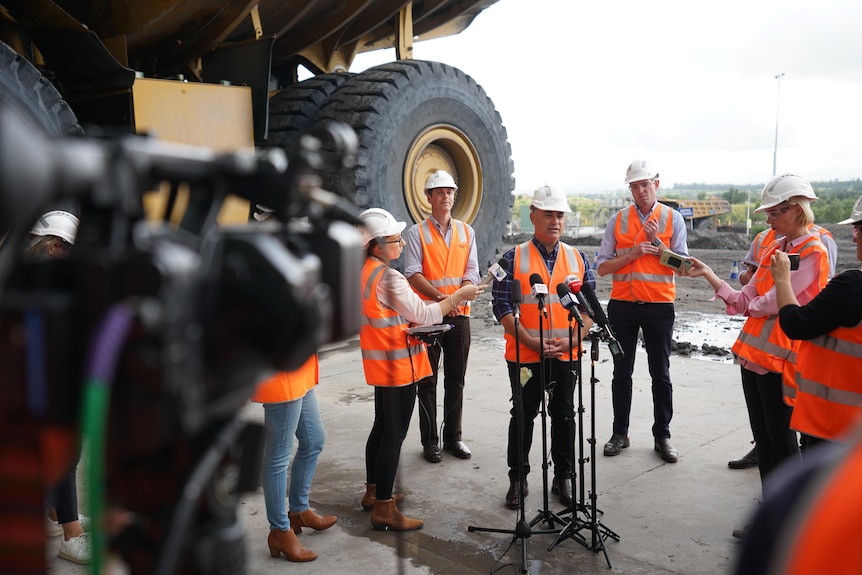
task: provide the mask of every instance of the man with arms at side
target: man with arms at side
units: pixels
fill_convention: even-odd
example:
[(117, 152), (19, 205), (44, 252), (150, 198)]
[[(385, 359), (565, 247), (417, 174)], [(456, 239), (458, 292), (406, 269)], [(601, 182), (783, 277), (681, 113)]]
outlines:
[(654, 448), (665, 462), (672, 463), (678, 461), (678, 452), (670, 441), (670, 422), (673, 416), (672, 387), (669, 369), (673, 324), (675, 317), (675, 270), (660, 263), (659, 258), (666, 249), (684, 257), (688, 256), (687, 235), (683, 217), (676, 211), (658, 202), (659, 175), (646, 160), (634, 160), (627, 169), (625, 182), (629, 185), (634, 203), (611, 216), (605, 231), (597, 259), (599, 276), (613, 275), (612, 289), (608, 306), (608, 318), (624, 353), (623, 357), (614, 360), (612, 387), (614, 417), (612, 437), (604, 446), (604, 456), (615, 456), (630, 445), (628, 433), (632, 398), (632, 378), (639, 331), (643, 333), (652, 385), (654, 412), (653, 436)]
[[(531, 276), (538, 275), (546, 287), (559, 285), (572, 275), (594, 288), (594, 281), (589, 263), (583, 253), (560, 241), (565, 226), (565, 214), (571, 212), (564, 194), (555, 188), (545, 185), (537, 190), (530, 207), (530, 220), (535, 227), (534, 237), (508, 251), (503, 257), (512, 262), (511, 273), (501, 281), (495, 281), (493, 289), (493, 312), (505, 329), (505, 355), (514, 402), (509, 423), (507, 460), (510, 484), (505, 500), (510, 510), (519, 508), (522, 496), (528, 495), (529, 453), (533, 436), (534, 420), (539, 410), (543, 393), (549, 388), (548, 412), (551, 418), (551, 454), (554, 465), (553, 491), (563, 505), (571, 507), (574, 466), (574, 378), (570, 370), (570, 360), (579, 361), (578, 350), (569, 348), (568, 311), (561, 305), (553, 287), (545, 298), (545, 316), (540, 322), (539, 298), (531, 294)], [(516, 324), (512, 302), (512, 291), (515, 278), (519, 281), (521, 292), (520, 322)], [(518, 404), (516, 400), (520, 385), (523, 417), (522, 452), (518, 453)], [(585, 337), (593, 322), (585, 315), (580, 337)], [(575, 336), (572, 343), (575, 348), (579, 339)], [(543, 373), (545, 378), (545, 388), (541, 379)], [(520, 465), (524, 474), (518, 474)]]
[[(405, 234), (405, 275), (416, 293), (425, 301), (443, 301), (462, 285), (477, 285), (480, 281), (474, 230), (469, 225), (450, 217), (458, 188), (452, 176), (443, 170), (437, 170), (426, 179), (425, 194), (431, 207), (431, 215), (422, 222), (411, 226)], [(419, 421), (424, 458), (435, 464), (441, 460), (437, 427), (437, 378), (441, 353), (444, 361), (443, 449), (462, 459), (469, 459), (472, 453), (462, 440), (462, 416), (464, 384), (471, 339), (469, 302), (464, 302), (443, 317), (443, 322), (454, 327), (436, 338), (436, 343), (427, 348), (433, 374), (418, 382)]]

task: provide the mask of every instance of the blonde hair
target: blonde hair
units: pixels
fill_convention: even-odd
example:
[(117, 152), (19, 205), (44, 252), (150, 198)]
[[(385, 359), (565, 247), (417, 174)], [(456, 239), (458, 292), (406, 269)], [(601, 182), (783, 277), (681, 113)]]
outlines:
[(50, 252), (52, 244), (57, 241), (63, 241), (55, 235), (48, 235), (44, 236), (35, 236), (25, 254), (25, 258), (35, 260), (45, 260), (51, 257)]
[(801, 196), (795, 196), (788, 199), (786, 202), (797, 205), (801, 208), (801, 212), (797, 217), (797, 223), (801, 225), (808, 226), (814, 223), (814, 215), (810, 205), (810, 201), (808, 198)]

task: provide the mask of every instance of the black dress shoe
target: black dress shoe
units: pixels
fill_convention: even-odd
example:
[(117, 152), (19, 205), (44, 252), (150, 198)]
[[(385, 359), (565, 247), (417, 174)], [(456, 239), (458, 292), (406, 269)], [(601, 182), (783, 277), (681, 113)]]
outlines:
[(604, 446), (604, 456), (614, 456), (619, 454), (623, 448), (628, 448), (630, 445), (630, 441), (628, 435), (618, 434), (614, 433), (608, 442)]
[(572, 481), (571, 477), (557, 477), (555, 476), (552, 482), (552, 493), (558, 495), (560, 503), (568, 507), (572, 507)]
[(444, 442), (443, 449), (448, 452), (452, 452), (452, 454), (458, 458), (463, 459), (468, 459), (471, 457), (472, 453), (463, 441), (458, 440), (452, 443)]
[(670, 443), (669, 438), (655, 438), (655, 451), (659, 452), (663, 461), (670, 463), (674, 463), (678, 461), (678, 453), (675, 447)]
[[(520, 482), (514, 481), (510, 481), (510, 486), (506, 496), (506, 506), (510, 509), (518, 509), (520, 505)], [(525, 498), (528, 494), (528, 483), (525, 479), (523, 489)]]
[(424, 447), (423, 452), (424, 457), (428, 462), (433, 463), (437, 463), (441, 461), (442, 457), (438, 445), (431, 445)]
[(758, 459), (755, 445), (755, 447), (742, 457), (729, 461), (727, 466), (733, 469), (745, 469), (758, 466)]

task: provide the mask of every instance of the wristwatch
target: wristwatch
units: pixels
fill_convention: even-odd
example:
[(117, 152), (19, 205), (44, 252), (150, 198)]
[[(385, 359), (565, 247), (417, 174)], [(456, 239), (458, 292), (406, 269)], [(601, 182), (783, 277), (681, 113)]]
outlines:
[(654, 240), (652, 240), (651, 244), (656, 247), (659, 247), (661, 244), (662, 243), (660, 239), (656, 237)]

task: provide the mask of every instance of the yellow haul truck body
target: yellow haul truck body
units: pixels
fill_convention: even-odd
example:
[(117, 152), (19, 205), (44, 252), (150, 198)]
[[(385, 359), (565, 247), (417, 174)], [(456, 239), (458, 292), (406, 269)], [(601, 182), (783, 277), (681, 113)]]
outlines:
[[(493, 260), (509, 218), (514, 183), (511, 151), (504, 126), (490, 99), (471, 77), (446, 64), (412, 60), (412, 42), (459, 33), (496, 0), (438, 0), (416, 3), (393, 0), (254, 0), (222, 2), (203, 0), (0, 0), (0, 98), (21, 105), (35, 122), (51, 132), (75, 132), (90, 125), (153, 134), (160, 139), (227, 150), (276, 145), (291, 150), (300, 135), (320, 121), (334, 120), (349, 124), (359, 136), (360, 156), (355, 172), (325, 180), (323, 186), (354, 200), (359, 207), (386, 207), (399, 219), (419, 221), (431, 211), (422, 189), (426, 176), (438, 168), (451, 171), (460, 188), (452, 215), (473, 225), (479, 238), (480, 265)], [(348, 72), (356, 53), (394, 47), (397, 60), (355, 75)], [(248, 207), (240, 202), (226, 206), (221, 218), (235, 221), (247, 217)], [(301, 67), (314, 76), (299, 82)]]
[(729, 201), (718, 199), (707, 199), (703, 200), (685, 199), (659, 198), (658, 201), (680, 212), (689, 225), (690, 229), (704, 232), (715, 231), (718, 226), (718, 216), (724, 214), (731, 212), (731, 205)]

